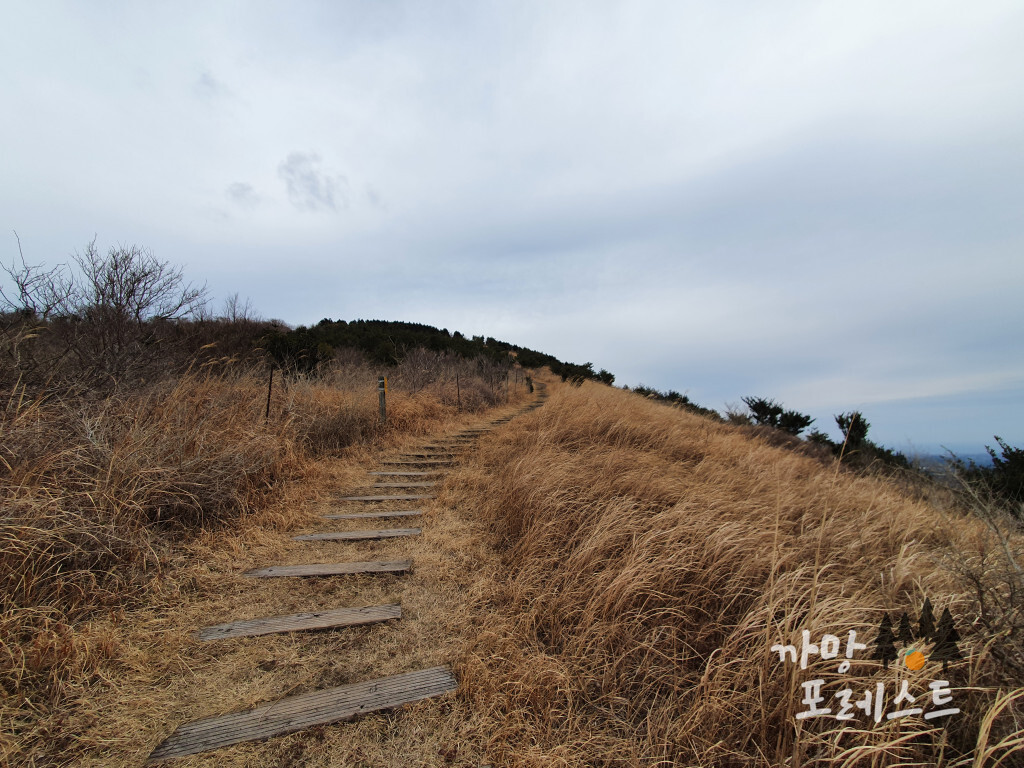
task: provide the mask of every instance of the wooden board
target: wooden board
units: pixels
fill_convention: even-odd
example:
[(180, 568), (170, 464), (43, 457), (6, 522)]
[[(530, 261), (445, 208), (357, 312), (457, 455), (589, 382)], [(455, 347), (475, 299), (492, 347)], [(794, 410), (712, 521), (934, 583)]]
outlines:
[(401, 618), (401, 607), (397, 605), (380, 605), (356, 608), (344, 608), (238, 621), (207, 627), (194, 634), (197, 639), (204, 642), (230, 638), (253, 636), (312, 629), (321, 629), (342, 626), (352, 626), (374, 623)]
[(404, 511), (377, 512), (359, 513), (326, 515), (322, 516), (327, 519), (352, 519), (375, 518), (389, 518), (396, 517), (417, 516), (423, 514), (422, 510), (408, 510)]
[(374, 476), (434, 476), (442, 473), (436, 471), (375, 471), (367, 473)]
[(379, 495), (371, 495), (369, 496), (359, 496), (341, 497), (340, 501), (365, 501), (369, 502), (417, 500), (426, 499), (434, 499), (435, 495), (395, 495), (391, 496)]
[(448, 467), (453, 466), (454, 461), (450, 460), (392, 460), (381, 462), (385, 466), (429, 466)]
[(294, 536), (292, 540), (303, 541), (352, 540), (370, 540), (397, 537), (420, 535), (421, 528), (395, 528), (393, 529), (371, 530), (362, 530), (342, 532), (326, 532)]
[(377, 488), (408, 488), (433, 487), (438, 484), (435, 482), (414, 482), (407, 481), (403, 482), (391, 482), (375, 483), (370, 487)]
[(368, 573), (401, 572), (410, 570), (412, 565), (411, 559), (402, 561), (383, 561), (328, 563), (297, 565), (274, 566), (248, 571), (242, 575), (249, 577), (323, 576)]
[(398, 454), (401, 458), (407, 458), (440, 459), (444, 457), (454, 457), (454, 454), (450, 452), (410, 452)]
[(360, 714), (396, 708), (409, 703), (455, 691), (458, 683), (452, 673), (445, 667), (435, 667), (413, 672), (292, 696), (245, 711), (202, 719), (181, 725), (149, 756), (147, 763), (193, 754), (241, 742), (266, 738), (299, 730), (310, 726), (326, 724), (350, 719)]

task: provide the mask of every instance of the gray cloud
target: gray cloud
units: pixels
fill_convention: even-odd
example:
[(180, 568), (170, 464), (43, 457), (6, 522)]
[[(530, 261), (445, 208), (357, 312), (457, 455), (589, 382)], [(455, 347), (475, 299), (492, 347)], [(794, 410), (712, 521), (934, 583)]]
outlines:
[(326, 210), (337, 211), (349, 207), (345, 190), (348, 186), (346, 177), (339, 175), (332, 175), (320, 170), (321, 157), (314, 153), (292, 152), (278, 167), (278, 177), (285, 182), (290, 202), (299, 210), (310, 211)]
[(231, 95), (229, 89), (208, 70), (203, 70), (193, 84), (193, 92), (201, 99), (211, 101), (217, 100)]
[(225, 192), (226, 197), (233, 203), (242, 208), (250, 210), (260, 205), (261, 199), (252, 184), (241, 182), (236, 182), (229, 185)]
[[(978, 442), (995, 435), (1024, 443), (1024, 308), (1024, 245), (1018, 202), (1024, 194), (1024, 109), (1017, 72), (1024, 70), (1024, 6), (1015, 0), (969, 4), (923, 0), (830, 4), (794, 0), (784, 6), (746, 3), (742, 15), (726, 4), (593, 2), (581, 14), (578, 3), (455, 4), (373, 3), (256, 4), (244, 13), (200, 3), (152, 4), (126, 15), (127, 0), (112, 0), (98, 9), (66, 1), (58, 23), (36, 3), (11, 4), (4, 22), (20, 32), (0, 46), (0, 98), (20, 119), (0, 122), (0, 145), (20, 148), (4, 158), (0, 214), (39, 253), (68, 253), (95, 230), (176, 255), (225, 296), (239, 290), (269, 315), (307, 324), (325, 316), (405, 319), (494, 336), (607, 368), (624, 383), (676, 389), (713, 408), (749, 395), (772, 396), (827, 423), (840, 410), (863, 407), (880, 441)], [(75, 114), (75, 142), (67, 142), (67, 114)], [(80, 40), (102, 38), (109, 43), (82, 51)]]

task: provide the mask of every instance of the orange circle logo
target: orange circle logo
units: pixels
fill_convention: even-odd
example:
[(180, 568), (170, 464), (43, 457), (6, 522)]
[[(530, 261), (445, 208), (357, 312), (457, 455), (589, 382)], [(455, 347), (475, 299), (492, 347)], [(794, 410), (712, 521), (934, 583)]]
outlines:
[(920, 651), (914, 650), (910, 650), (910, 652), (906, 654), (904, 660), (908, 668), (915, 671), (920, 669), (925, 665), (926, 657)]

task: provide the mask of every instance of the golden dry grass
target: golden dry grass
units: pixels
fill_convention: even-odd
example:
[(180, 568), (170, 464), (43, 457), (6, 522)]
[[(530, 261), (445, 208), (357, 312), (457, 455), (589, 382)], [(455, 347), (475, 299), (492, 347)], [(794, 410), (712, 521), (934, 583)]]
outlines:
[[(854, 476), (791, 451), (769, 446), (739, 430), (599, 385), (559, 389), (545, 409), (514, 423), (482, 451), (475, 474), (464, 474), (458, 492), (485, 517), (505, 572), (481, 590), (480, 604), (489, 608), (460, 669), (465, 695), (485, 717), (488, 757), (501, 765), (757, 765), (1011, 765), (1020, 758), (1022, 689), (998, 691), (984, 637), (970, 631), (973, 605), (967, 590), (940, 562), (958, 551), (972, 552), (991, 534), (981, 522), (914, 501), (883, 479)], [(805, 672), (781, 665), (771, 645), (799, 643), (801, 629), (844, 636), (852, 629), (871, 642), (882, 610), (916, 615), (925, 596), (956, 615), (966, 660), (949, 670), (960, 714), (941, 727), (914, 717), (877, 724), (865, 718), (845, 725), (830, 718), (797, 721), (805, 679), (824, 678), (826, 698), (841, 687), (834, 663), (820, 661)], [(863, 650), (842, 681), (857, 692), (898, 675), (867, 659)], [(937, 661), (917, 673), (902, 669), (919, 694), (936, 675)]]
[[(206, 669), (219, 654), (186, 641), (188, 634), (203, 617), (251, 602), (254, 616), (288, 603), (287, 613), (313, 604), (319, 592), (259, 590), (257, 581), (239, 579), (240, 568), (258, 555), (270, 563), (286, 551), (284, 531), (312, 523), (311, 508), (358, 475), (357, 466), (375, 451), (399, 447), (420, 436), (473, 419), (441, 401), (436, 391), (392, 391), (388, 397), (389, 426), (379, 426), (375, 380), (359, 381), (359, 390), (338, 386), (345, 376), (277, 385), (266, 420), (266, 380), (260, 371), (244, 371), (212, 376), (197, 372), (120, 398), (100, 401), (10, 398), (2, 415), (0, 559), (0, 765), (135, 765), (169, 721), (191, 711), (187, 682), (193, 669), (209, 675), (213, 703), (232, 701), (231, 709), (250, 699), (217, 683), (217, 669)], [(336, 590), (327, 596), (342, 601), (350, 593)], [(367, 586), (390, 583), (387, 578), (367, 581)], [(255, 687), (249, 697), (274, 688)]]
[[(1015, 765), (1022, 691), (1001, 675), (992, 639), (971, 631), (976, 605), (956, 568), (1002, 547), (984, 523), (912, 497), (886, 480), (854, 476), (720, 424), (604, 386), (553, 386), (548, 405), (483, 437), (463, 464), (448, 473), (420, 523), (384, 521), (378, 527), (423, 525), (420, 538), (356, 543), (291, 541), (294, 532), (371, 527), (363, 521), (322, 521), (321, 513), (363, 510), (336, 497), (368, 487), (366, 472), (382, 459), (473, 423), (426, 391), (394, 396), (388, 407), (400, 429), (374, 434), (370, 418), (345, 449), (317, 435), (315, 425), (343, 401), (375, 413), (375, 397), (344, 401), (352, 392), (319, 393), (296, 386), (275, 403), (297, 464), (290, 481), (261, 491), (231, 525), (210, 526), (175, 545), (157, 537), (146, 579), (130, 579), (65, 626), (30, 624), (35, 634), (20, 646), (24, 698), (4, 700), (3, 755), (13, 765), (137, 765), (178, 723), (272, 701), (287, 695), (448, 662), (461, 680), (459, 693), (405, 709), (177, 760), (183, 766), (621, 765), (764, 766)], [(804, 680), (814, 671), (836, 690), (836, 666), (820, 662), (805, 673), (781, 666), (770, 645), (798, 642), (800, 629), (873, 639), (881, 610), (916, 613), (925, 595), (957, 616), (966, 661), (950, 669), (960, 714), (938, 729), (915, 719), (878, 724), (862, 719), (843, 729), (833, 720), (796, 722)], [(400, 601), (403, 619), (378, 625), (199, 644), (190, 634), (203, 625), (297, 611)], [(393, 557), (414, 559), (411, 575), (307, 579), (245, 579), (242, 571), (261, 565)], [(862, 651), (845, 681), (856, 691), (888, 677)]]

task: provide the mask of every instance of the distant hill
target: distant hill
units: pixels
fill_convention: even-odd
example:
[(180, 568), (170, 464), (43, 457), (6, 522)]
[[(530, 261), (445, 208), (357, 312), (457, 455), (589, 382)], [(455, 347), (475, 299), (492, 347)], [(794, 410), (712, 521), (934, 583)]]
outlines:
[(383, 365), (396, 365), (408, 351), (419, 348), (454, 354), (467, 358), (483, 357), (506, 362), (513, 358), (523, 367), (536, 368), (547, 366), (564, 380), (595, 380), (610, 384), (614, 382), (614, 376), (606, 370), (594, 371), (592, 363), (577, 364), (560, 360), (552, 355), (485, 336), (467, 337), (458, 331), (451, 332), (424, 324), (398, 321), (370, 320), (336, 321), (327, 317), (312, 327), (300, 326), (292, 330), (274, 330), (264, 340), (269, 353), (279, 365), (308, 371), (332, 358), (336, 349), (357, 349), (371, 362)]

